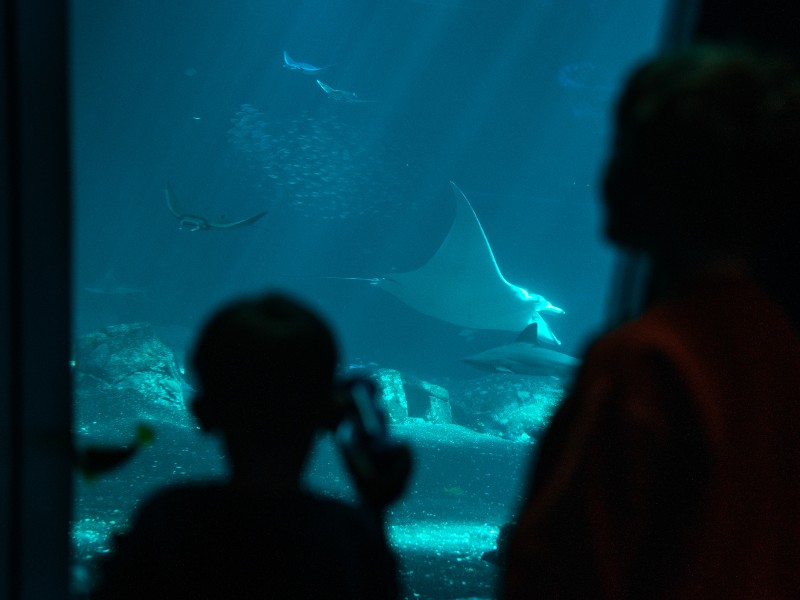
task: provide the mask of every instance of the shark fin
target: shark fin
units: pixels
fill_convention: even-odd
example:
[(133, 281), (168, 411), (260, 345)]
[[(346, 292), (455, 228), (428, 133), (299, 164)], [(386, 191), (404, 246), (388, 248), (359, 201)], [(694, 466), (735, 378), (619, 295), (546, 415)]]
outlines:
[(520, 334), (517, 338), (516, 342), (521, 342), (533, 344), (539, 346), (538, 333), (538, 323), (534, 322), (527, 326)]

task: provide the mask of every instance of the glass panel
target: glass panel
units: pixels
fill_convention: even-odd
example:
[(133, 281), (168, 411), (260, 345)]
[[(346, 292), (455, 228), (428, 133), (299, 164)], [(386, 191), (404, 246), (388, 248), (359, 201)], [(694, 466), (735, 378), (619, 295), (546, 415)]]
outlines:
[[(508, 347), (539, 308), (538, 339), (552, 350), (576, 356), (604, 322), (612, 255), (601, 239), (597, 179), (607, 141), (609, 110), (624, 72), (655, 47), (665, 2), (657, 0), (450, 0), (238, 2), (229, 3), (135, 0), (101, 3), (76, 0), (72, 2), (72, 69), (76, 204), (75, 324), (76, 434), (79, 445), (127, 445), (133, 456), (119, 465), (87, 463), (78, 483), (73, 534), (76, 590), (88, 588), (93, 560), (109, 551), (110, 534), (126, 527), (132, 510), (157, 486), (224, 473), (219, 447), (196, 428), (185, 407), (192, 394), (192, 376), (185, 364), (194, 336), (210, 312), (230, 298), (275, 289), (286, 290), (314, 306), (335, 328), (343, 351), (343, 369), (366, 369), (405, 400), (391, 431), (413, 446), (418, 461), (408, 492), (388, 511), (389, 536), (400, 557), (406, 594), (418, 598), (490, 596), (496, 569), (484, 556), (519, 503), (531, 447), (564, 391), (567, 375), (527, 350), (519, 360)], [(322, 440), (309, 469), (309, 485), (330, 495), (354, 497), (330, 440)], [(521, 299), (522, 290), (547, 300)]]

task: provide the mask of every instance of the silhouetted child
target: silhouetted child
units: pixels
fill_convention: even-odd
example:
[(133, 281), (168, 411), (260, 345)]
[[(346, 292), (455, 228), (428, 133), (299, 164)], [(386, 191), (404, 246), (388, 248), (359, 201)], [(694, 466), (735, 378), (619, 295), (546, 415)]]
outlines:
[(183, 485), (165, 490), (147, 502), (137, 514), (131, 531), (120, 539), (117, 550), (108, 563), (96, 598), (318, 598), (365, 599), (397, 598), (398, 588), (395, 558), (387, 545), (378, 510), (367, 510), (302, 491), (300, 477), (316, 433), (335, 426), (342, 417), (342, 404), (337, 400), (334, 374), (339, 356), (330, 330), (314, 313), (281, 294), (233, 303), (215, 314), (203, 330), (192, 357), (201, 390), (191, 407), (203, 430), (221, 434), (231, 470), (230, 482)]
[(797, 598), (800, 593), (800, 339), (785, 310), (764, 285), (756, 268), (772, 236), (797, 217), (800, 198), (800, 73), (784, 59), (735, 48), (698, 47), (651, 61), (634, 72), (618, 103), (615, 142), (605, 179), (606, 234), (613, 242), (643, 252), (653, 262), (654, 280), (650, 306), (642, 316), (603, 337), (589, 349), (571, 395), (563, 402), (539, 448), (531, 488), (508, 547), (505, 598), (650, 598), (710, 599)]

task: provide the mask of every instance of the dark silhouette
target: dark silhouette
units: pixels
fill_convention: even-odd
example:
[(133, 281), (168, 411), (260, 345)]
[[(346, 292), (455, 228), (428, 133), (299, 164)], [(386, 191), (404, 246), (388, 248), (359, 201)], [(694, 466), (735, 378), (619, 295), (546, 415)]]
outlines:
[(733, 47), (695, 47), (648, 62), (631, 76), (618, 104), (614, 145), (604, 182), (607, 235), (614, 243), (643, 252), (653, 263), (653, 282), (647, 311), (603, 337), (589, 348), (573, 390), (557, 413), (539, 449), (531, 486), (507, 548), (504, 598), (796, 598), (800, 592), (800, 342), (784, 296), (773, 293), (777, 281), (795, 278), (796, 267), (762, 277), (765, 258), (780, 259), (781, 250), (774, 239), (789, 240), (786, 223), (796, 226), (800, 196), (800, 76), (794, 64), (779, 57)]
[(403, 485), (374, 483), (382, 474), (361, 471), (356, 478), (358, 489), (381, 491), (367, 495), (366, 501), (378, 499), (367, 508), (353, 506), (302, 491), (299, 480), (316, 432), (337, 426), (351, 409), (334, 377), (339, 355), (330, 330), (317, 316), (293, 300), (278, 294), (237, 302), (215, 314), (202, 332), (192, 357), (201, 390), (191, 407), (203, 430), (221, 434), (232, 471), (227, 483), (201, 483), (170, 488), (149, 500), (137, 514), (131, 532), (119, 539), (116, 551), (105, 566), (96, 598), (310, 598), (385, 599), (398, 597), (396, 562), (384, 536), (381, 509), (398, 495)]

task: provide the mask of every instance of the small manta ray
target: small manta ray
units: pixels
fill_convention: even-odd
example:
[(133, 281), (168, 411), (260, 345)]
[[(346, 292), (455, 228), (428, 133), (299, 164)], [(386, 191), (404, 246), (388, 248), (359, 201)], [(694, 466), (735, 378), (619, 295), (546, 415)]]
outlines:
[(317, 79), (316, 82), (326, 94), (329, 99), (341, 102), (350, 103), (363, 103), (376, 102), (373, 100), (365, 100), (357, 97), (356, 93), (348, 91), (336, 89), (324, 83)]
[(284, 49), (283, 54), (284, 63), (282, 67), (292, 70), (296, 70), (309, 75), (328, 68), (334, 65), (328, 65), (323, 67), (319, 67), (306, 63), (298, 62), (292, 59)]
[(248, 218), (233, 222), (213, 221), (204, 217), (183, 212), (179, 207), (175, 197), (174, 191), (168, 183), (165, 190), (167, 205), (170, 211), (179, 220), (179, 228), (187, 230), (192, 232), (201, 230), (218, 229), (226, 229), (251, 225), (267, 214), (266, 210)]

